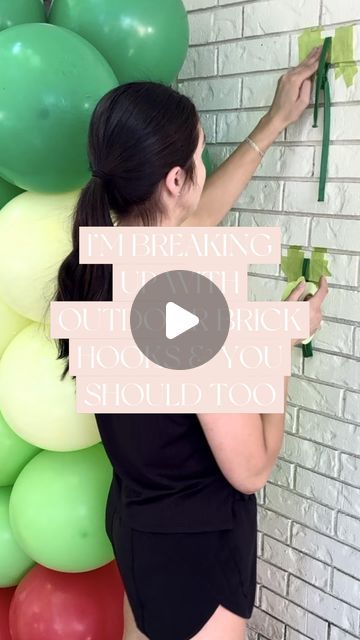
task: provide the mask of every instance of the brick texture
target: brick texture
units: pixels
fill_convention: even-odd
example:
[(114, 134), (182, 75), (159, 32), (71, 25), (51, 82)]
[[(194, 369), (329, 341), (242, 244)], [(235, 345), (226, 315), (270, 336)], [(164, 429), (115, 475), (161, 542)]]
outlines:
[[(327, 246), (331, 275), (328, 279), (330, 291), (323, 306), (324, 324), (314, 340), (314, 357), (303, 359), (300, 349), (294, 349), (282, 450), (266, 486), (258, 493), (258, 571), (255, 609), (249, 622), (247, 640), (354, 640), (360, 636), (360, 118), (360, 70), (350, 88), (329, 69), (332, 109), (329, 162), (325, 202), (317, 202), (317, 193), (321, 154), (323, 109), (319, 109), (319, 128), (312, 128), (313, 101), (300, 120), (287, 128), (270, 148), (250, 183), (221, 224), (248, 226), (281, 226), (283, 256), (289, 244), (302, 244), (308, 256), (313, 246)], [(355, 61), (360, 62), (360, 5), (358, 0), (183, 0), (189, 16), (191, 37), (187, 58), (178, 76), (177, 87), (196, 103), (208, 140), (208, 149), (215, 166), (223, 162), (271, 106), (278, 78), (290, 67), (298, 64), (298, 37), (305, 28), (322, 26), (325, 31), (346, 24), (354, 24)], [(249, 265), (249, 299), (280, 300), (285, 278), (277, 265)]]

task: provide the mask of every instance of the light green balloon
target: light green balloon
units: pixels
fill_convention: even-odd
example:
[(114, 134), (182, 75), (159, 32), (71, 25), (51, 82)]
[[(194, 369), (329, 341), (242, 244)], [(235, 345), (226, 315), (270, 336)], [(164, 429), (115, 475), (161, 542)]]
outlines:
[[(72, 246), (71, 237), (72, 213), (80, 192), (76, 190), (71, 192), (51, 194), (26, 191), (10, 201), (0, 212), (0, 298), (19, 314), (35, 321), (42, 321), (46, 309), (56, 290), (58, 270), (65, 257), (70, 253)], [(46, 321), (50, 321), (48, 309)]]
[(189, 27), (187, 13), (181, 0), (87, 0), (54, 0), (49, 15), (49, 22), (72, 30), (84, 37), (96, 47), (108, 61), (116, 74), (120, 84), (137, 80), (146, 81), (157, 81), (169, 85), (175, 80), (185, 60), (189, 42)]
[[(0, 298), (0, 358), (1, 358), (8, 345), (17, 334), (31, 322), (29, 319), (17, 313), (14, 309), (9, 306)], [(0, 271), (1, 269), (1, 257), (0, 259)]]
[(25, 23), (44, 22), (46, 21), (45, 8), (42, 0), (0, 0), (0, 31), (16, 25)]
[(18, 333), (8, 346), (0, 361), (0, 406), (3, 416), (16, 434), (24, 440), (41, 449), (63, 452), (85, 449), (100, 442), (100, 437), (94, 413), (78, 412), (76, 405), (76, 384), (70, 375), (61, 380), (61, 376), (64, 366), (64, 361), (57, 358), (58, 354), (55, 341), (50, 338), (50, 324), (31, 323)]
[(0, 588), (7, 587), (16, 586), (28, 570), (34, 565), (34, 561), (29, 557), (19, 545), (15, 538), (9, 522), (9, 502), (11, 491), (11, 487), (1, 487), (0, 490)]
[(23, 440), (13, 432), (0, 412), (0, 486), (4, 486), (13, 485), (20, 472), (34, 455), (38, 454), (40, 449)]
[(10, 502), (10, 520), (16, 539), (26, 553), (37, 562), (51, 569), (69, 572), (79, 572), (88, 571), (104, 565), (114, 558), (113, 550), (105, 529), (105, 507), (112, 476), (112, 468), (101, 443), (83, 450), (64, 453), (42, 451), (29, 462), (19, 475), (12, 490)]
[(87, 153), (87, 141), (90, 118), (97, 103), (104, 94), (118, 85), (117, 79), (106, 60), (89, 42), (72, 31), (48, 24), (35, 23), (18, 25), (0, 32), (1, 117), (0, 122), (0, 176), (24, 190), (47, 193), (55, 193), (71, 191), (81, 187), (87, 182), (90, 176)]

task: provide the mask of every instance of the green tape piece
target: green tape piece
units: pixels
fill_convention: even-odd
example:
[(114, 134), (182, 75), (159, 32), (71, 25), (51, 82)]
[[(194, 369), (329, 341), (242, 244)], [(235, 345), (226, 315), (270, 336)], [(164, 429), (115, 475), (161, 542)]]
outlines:
[(354, 31), (354, 25), (349, 25), (347, 26), (341, 26), (336, 28), (335, 35), (333, 39), (331, 57), (331, 63), (336, 65), (335, 68), (335, 78), (337, 79), (342, 76), (347, 87), (352, 86), (354, 78), (358, 72), (358, 68), (354, 60), (354, 39), (353, 35)]
[(335, 80), (342, 76), (344, 80), (347, 87), (350, 87), (353, 83), (354, 78), (358, 72), (358, 69), (355, 63), (348, 64), (340, 63), (335, 66)]
[(302, 250), (300, 245), (291, 245), (288, 249), (287, 256), (282, 256), (281, 263), (281, 267), (289, 282), (297, 281), (301, 276), (305, 276), (306, 281), (319, 285), (320, 279), (322, 275), (327, 276), (332, 275), (328, 268), (328, 261), (325, 255), (327, 251), (327, 247), (313, 247), (310, 258), (305, 258), (304, 251)]
[(325, 256), (327, 249), (323, 247), (315, 247), (312, 252), (308, 274), (307, 280), (312, 282), (318, 284), (322, 275), (327, 276), (332, 275), (328, 268), (328, 261)]
[(348, 26), (341, 26), (336, 28), (335, 32), (335, 36), (333, 38), (331, 56), (330, 60), (332, 64), (348, 62), (352, 63), (354, 60), (353, 26), (352, 24)]
[[(354, 60), (354, 25), (341, 26), (336, 28), (332, 43), (330, 59), (330, 63), (334, 65), (335, 73), (335, 79), (343, 77), (347, 87), (351, 86), (355, 77), (358, 72), (358, 67)], [(324, 27), (307, 28), (298, 38), (299, 58), (299, 63), (311, 52), (314, 47), (321, 46), (324, 42), (324, 38), (320, 35)]]
[(304, 253), (298, 245), (292, 245), (288, 250), (287, 256), (281, 258), (281, 267), (289, 282), (297, 280), (302, 274), (302, 266), (304, 258)]
[(298, 39), (299, 55), (299, 61), (301, 62), (311, 52), (313, 48), (321, 46), (323, 42), (321, 35), (321, 26), (316, 28), (311, 28), (307, 29), (300, 35)]

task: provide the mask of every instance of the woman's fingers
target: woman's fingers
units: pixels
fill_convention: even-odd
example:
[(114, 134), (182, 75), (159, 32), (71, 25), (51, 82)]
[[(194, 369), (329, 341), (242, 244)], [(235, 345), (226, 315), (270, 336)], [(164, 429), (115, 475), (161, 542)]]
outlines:
[(296, 67), (292, 68), (289, 73), (297, 78), (300, 83), (306, 79), (311, 77), (315, 72), (318, 68), (321, 54), (321, 51), (317, 51), (315, 55), (313, 55), (306, 59)]
[(312, 59), (313, 58), (320, 57), (323, 46), (324, 45), (319, 45), (321, 46), (315, 47), (313, 48), (305, 58), (302, 62), (301, 64)]
[(316, 292), (313, 297), (315, 297), (317, 301), (317, 302), (320, 306), (321, 304), (328, 293), (329, 289), (328, 288), (328, 284), (327, 280), (325, 276), (321, 276), (319, 284), (319, 288)]
[(312, 63), (315, 60), (320, 58), (323, 46), (319, 46), (321, 47), (315, 47), (304, 59), (301, 63), (299, 63), (298, 67), (305, 66)]
[(305, 287), (305, 281), (300, 281), (285, 300), (286, 301), (298, 301), (299, 298), (303, 292)]
[(310, 103), (312, 87), (312, 83), (310, 79), (305, 79), (302, 83), (300, 87), (299, 94), (299, 101), (307, 106)]
[(304, 61), (296, 67), (290, 69), (279, 79), (276, 90), (273, 102), (270, 109), (270, 113), (277, 122), (281, 129), (296, 121), (299, 118), (310, 102), (312, 86), (312, 77), (318, 68), (322, 47), (317, 47), (311, 51)]

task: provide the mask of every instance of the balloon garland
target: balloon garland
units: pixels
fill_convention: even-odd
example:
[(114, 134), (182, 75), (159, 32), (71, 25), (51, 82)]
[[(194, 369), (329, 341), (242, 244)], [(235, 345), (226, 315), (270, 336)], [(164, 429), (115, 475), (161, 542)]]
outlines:
[[(74, 383), (71, 378), (60, 381), (61, 364), (49, 332), (49, 316), (43, 314), (53, 294), (58, 268), (70, 250), (72, 213), (81, 188), (88, 180), (87, 135), (91, 114), (100, 97), (121, 82), (140, 80), (174, 82), (186, 57), (189, 40), (188, 16), (181, 0), (97, 0), (54, 0), (47, 17), (48, 0), (0, 0), (0, 257), (0, 638), (9, 640), (119, 640), (123, 630), (122, 604), (123, 584), (105, 528), (106, 501), (112, 475), (112, 467), (104, 451), (93, 415), (77, 413)], [(208, 156), (204, 157), (208, 163), (207, 174), (212, 170)]]

